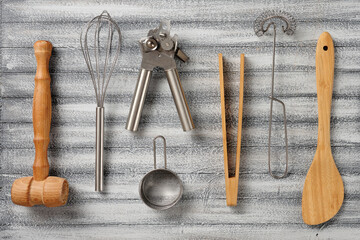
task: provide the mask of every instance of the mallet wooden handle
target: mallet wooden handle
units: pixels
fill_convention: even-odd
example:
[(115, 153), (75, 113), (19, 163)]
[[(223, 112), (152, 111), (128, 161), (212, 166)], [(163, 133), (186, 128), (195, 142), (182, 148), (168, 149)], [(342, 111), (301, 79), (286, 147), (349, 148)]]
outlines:
[(34, 180), (41, 181), (48, 177), (49, 171), (49, 165), (47, 155), (47, 151), (49, 143), (49, 138), (51, 122), (51, 98), (49, 66), (49, 62), (52, 50), (52, 45), (49, 41), (39, 40), (34, 45), (34, 49), (37, 62), (37, 69), (35, 77), (35, 87), (33, 99), (33, 123), (34, 133), (35, 155), (35, 160), (33, 166), (33, 172)]

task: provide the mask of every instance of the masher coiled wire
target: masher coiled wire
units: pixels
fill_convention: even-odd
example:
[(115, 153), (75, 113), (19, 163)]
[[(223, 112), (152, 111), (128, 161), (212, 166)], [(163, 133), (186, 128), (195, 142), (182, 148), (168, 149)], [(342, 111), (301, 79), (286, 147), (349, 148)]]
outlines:
[[(96, 148), (95, 171), (95, 191), (103, 191), (103, 169), (104, 123), (104, 104), (107, 88), (119, 56), (121, 44), (121, 32), (118, 26), (107, 11), (103, 11), (100, 15), (95, 17), (85, 25), (80, 36), (80, 42), (82, 51), (92, 80), (95, 92), (97, 105), (96, 112)], [(93, 61), (95, 61), (95, 66), (93, 66)]]

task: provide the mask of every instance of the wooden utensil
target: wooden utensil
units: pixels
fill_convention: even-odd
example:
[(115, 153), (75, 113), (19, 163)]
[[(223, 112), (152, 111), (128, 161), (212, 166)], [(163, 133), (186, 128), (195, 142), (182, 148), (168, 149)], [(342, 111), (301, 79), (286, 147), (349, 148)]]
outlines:
[(49, 137), (51, 122), (51, 98), (49, 66), (49, 62), (52, 50), (52, 44), (47, 41), (37, 41), (34, 45), (35, 54), (37, 62), (37, 69), (35, 79), (35, 87), (33, 101), (33, 123), (34, 133), (35, 155), (35, 160), (33, 166), (33, 176), (20, 178), (15, 180), (12, 186), (11, 193), (11, 200), (16, 204), (30, 207), (34, 205), (39, 205), (43, 204), (48, 207), (55, 207), (63, 205), (67, 202), (69, 187), (66, 179), (58, 177), (48, 177), (49, 169), (47, 154), (48, 145), (50, 141)]
[(334, 217), (341, 207), (344, 197), (344, 188), (342, 179), (332, 156), (330, 141), (330, 126), (331, 106), (333, 85), (334, 67), (334, 48), (332, 39), (329, 33), (325, 32), (321, 34), (317, 43), (316, 54), (316, 70), (318, 109), (318, 141), (315, 156), (306, 177), (302, 197), (302, 214), (304, 222), (309, 225), (317, 225), (325, 222)]
[(240, 77), (239, 100), (238, 127), (237, 136), (237, 146), (236, 157), (235, 172), (235, 176), (229, 177), (228, 161), (227, 138), (226, 122), (225, 103), (225, 91), (224, 84), (223, 65), (223, 61), (222, 54), (218, 54), (219, 60), (220, 87), (221, 99), (221, 108), (222, 126), (223, 140), (224, 162), (225, 176), (226, 194), (226, 198), (227, 206), (236, 206), (237, 204), (239, 173), (240, 162), (241, 142), (242, 121), (243, 107), (244, 83), (244, 54), (241, 54), (240, 69)]

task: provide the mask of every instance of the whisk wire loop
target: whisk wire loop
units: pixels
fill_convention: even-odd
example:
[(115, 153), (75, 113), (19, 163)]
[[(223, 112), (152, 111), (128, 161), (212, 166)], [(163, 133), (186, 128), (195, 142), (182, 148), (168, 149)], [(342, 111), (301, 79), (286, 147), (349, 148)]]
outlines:
[[(105, 9), (100, 15), (95, 17), (88, 22), (82, 30), (80, 37), (81, 48), (92, 80), (95, 92), (97, 105), (99, 107), (103, 107), (105, 99), (106, 93), (107, 88), (119, 56), (121, 44), (121, 33), (120, 29), (116, 23), (111, 17), (109, 13)], [(105, 44), (105, 58), (104, 63), (102, 68), (100, 62), (100, 48), (101, 50), (100, 41), (100, 32), (107, 22), (107, 40)], [(115, 54), (111, 60), (112, 45), (114, 36), (114, 32), (117, 32), (118, 38), (116, 45)], [(89, 38), (88, 36), (89, 32), (94, 26), (94, 30), (93, 49), (89, 49)], [(92, 58), (95, 60), (95, 64), (93, 66)], [(93, 56), (91, 57), (91, 51), (93, 52)]]

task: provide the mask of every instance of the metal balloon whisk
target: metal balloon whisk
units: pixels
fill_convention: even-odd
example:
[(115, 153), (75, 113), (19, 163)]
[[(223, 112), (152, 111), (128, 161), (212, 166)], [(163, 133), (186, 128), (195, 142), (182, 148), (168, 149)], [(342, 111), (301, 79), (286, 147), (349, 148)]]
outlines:
[[(96, 113), (96, 149), (95, 172), (95, 191), (103, 191), (103, 159), (104, 137), (104, 102), (108, 85), (113, 71), (119, 56), (121, 43), (121, 33), (120, 29), (114, 20), (112, 19), (107, 11), (103, 11), (100, 15), (95, 17), (90, 21), (86, 25), (81, 32), (80, 39), (81, 48), (94, 86), (97, 104)], [(95, 65), (91, 62), (94, 61)]]
[[(274, 96), (274, 83), (275, 61), (276, 33), (276, 21), (281, 22), (282, 31), (288, 35), (293, 35), (296, 28), (296, 23), (294, 18), (289, 14), (285, 12), (281, 11), (266, 11), (259, 16), (255, 21), (254, 26), (255, 33), (259, 37), (263, 36), (265, 32), (269, 30), (272, 25), (273, 27), (273, 36), (274, 34), (273, 43), (272, 68), (272, 81), (271, 85), (270, 106), (269, 127), (268, 148), (268, 164), (269, 172), (271, 176), (278, 179), (286, 177), (288, 172), (288, 147), (287, 128), (286, 111), (284, 102), (280, 100)], [(279, 176), (274, 174), (271, 169), (271, 135), (272, 127), (273, 111), (273, 107), (274, 101), (280, 103), (283, 109), (284, 129), (285, 150), (286, 158), (286, 165), (285, 170), (283, 174)]]

